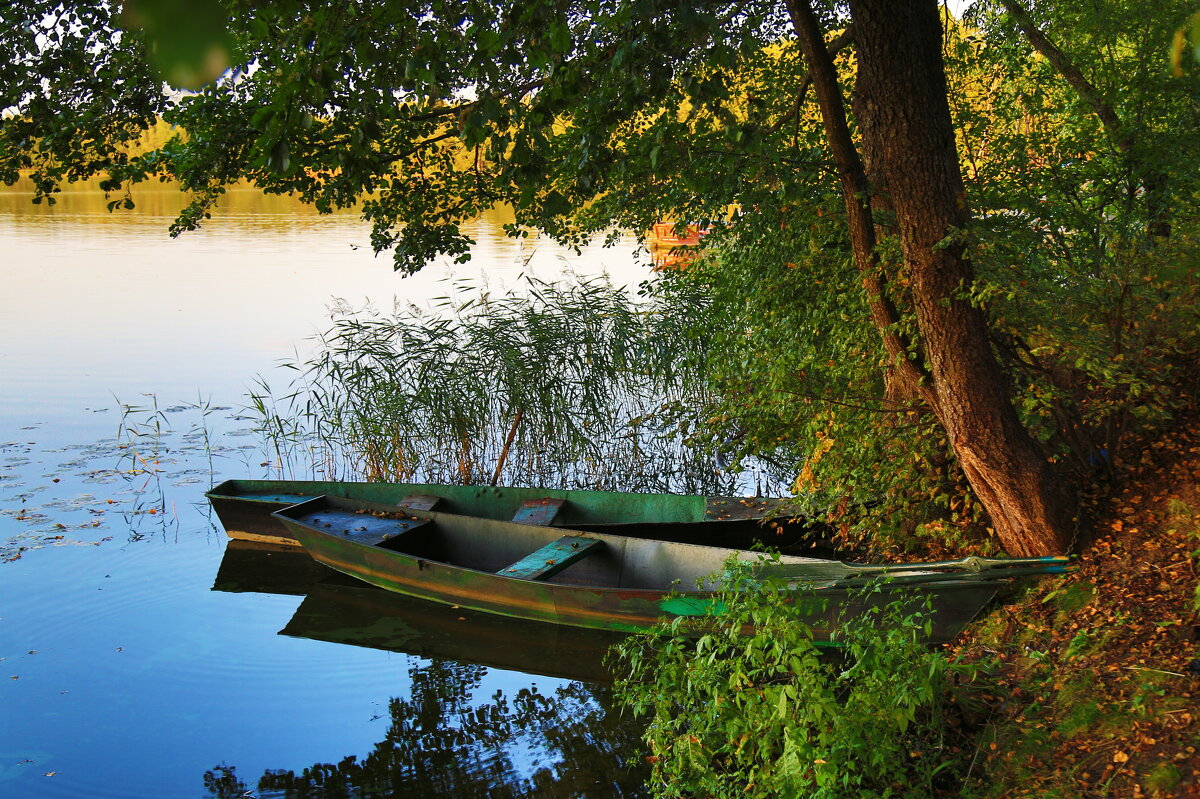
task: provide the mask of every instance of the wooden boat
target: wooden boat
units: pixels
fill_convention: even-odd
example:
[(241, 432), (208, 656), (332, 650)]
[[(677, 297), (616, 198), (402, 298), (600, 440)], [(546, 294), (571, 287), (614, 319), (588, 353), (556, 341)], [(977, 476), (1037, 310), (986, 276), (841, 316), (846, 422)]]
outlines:
[(603, 664), (606, 650), (625, 636), (619, 633), (559, 626), (487, 614), (427, 601), (388, 591), (335, 571), (313, 560), (301, 547), (233, 539), (228, 543), (211, 590), (220, 592), (289, 595), (303, 598), (288, 624), (277, 634), (335, 644), (384, 650), (426, 658), (448, 659), (530, 674), (610, 684), (613, 676)]
[[(432, 511), (396, 511), (394, 507), (323, 496), (274, 513), (317, 562), (397, 593), (487, 613), (586, 628), (633, 632), (649, 631), (662, 617), (703, 615), (718, 607), (711, 575), (721, 572), (730, 556), (746, 562), (762, 558), (755, 552), (599, 533), (549, 528)], [(858, 590), (889, 566), (864, 566), (786, 555), (771, 566), (801, 601), (818, 640), (834, 641), (840, 620), (868, 612), (871, 607), (898, 600), (915, 610), (931, 599), (930, 642), (949, 641), (995, 595), (1000, 583), (981, 577), (982, 568), (945, 571), (946, 563), (891, 567), (890, 581), (871, 591)], [(1060, 563), (1012, 561), (1013, 567), (1031, 562), (1036, 573), (1054, 570)], [(1021, 569), (996, 569), (1014, 575)]]
[(297, 541), (271, 513), (318, 496), (336, 496), (419, 510), (435, 510), (470, 516), (591, 531), (609, 530), (646, 537), (749, 548), (756, 542), (767, 542), (777, 547), (792, 545), (803, 539), (822, 539), (818, 526), (793, 517), (774, 518), (769, 526), (762, 523), (784, 508), (788, 500), (772, 498), (747, 498), (552, 489), (392, 483), (252, 480), (226, 480), (205, 494), (230, 538), (297, 545)]
[(682, 234), (676, 232), (676, 224), (672, 222), (662, 222), (653, 224), (650, 238), (652, 246), (673, 248), (678, 247), (694, 247), (699, 245), (708, 230), (697, 224), (689, 224), (684, 227)]

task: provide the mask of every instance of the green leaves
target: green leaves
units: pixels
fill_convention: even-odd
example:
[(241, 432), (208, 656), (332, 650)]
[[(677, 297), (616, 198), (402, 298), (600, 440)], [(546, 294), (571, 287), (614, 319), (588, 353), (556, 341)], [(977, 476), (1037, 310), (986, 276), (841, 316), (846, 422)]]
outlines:
[(229, 18), (223, 3), (216, 0), (126, 0), (123, 4), (123, 19), (132, 29), (141, 31), (149, 47), (149, 52), (166, 82), (177, 88), (197, 90), (219, 77), (234, 61), (234, 40), (229, 30)]
[[(722, 594), (723, 613), (701, 619), (691, 628), (676, 621), (664, 625), (661, 636), (638, 636), (616, 646), (611, 656), (620, 676), (615, 692), (622, 704), (648, 720), (645, 736), (654, 775), (649, 784), (653, 796), (773, 797), (796, 796), (837, 799), (870, 795), (928, 797), (939, 787), (949, 788), (966, 763), (948, 752), (940, 709), (951, 668), (941, 653), (921, 647), (912, 631), (924, 624), (925, 612), (898, 603), (861, 616), (840, 618), (842, 651), (818, 650), (804, 618), (811, 608), (768, 585), (759, 591), (727, 591)], [(749, 564), (732, 562), (723, 576), (728, 583), (739, 584), (738, 572)]]
[(1173, 36), (1170, 52), (1170, 58), (1172, 73), (1177, 77), (1183, 77), (1185, 73), (1185, 62), (1189, 46), (1192, 63), (1200, 63), (1200, 11), (1192, 15), (1187, 23), (1179, 28)]

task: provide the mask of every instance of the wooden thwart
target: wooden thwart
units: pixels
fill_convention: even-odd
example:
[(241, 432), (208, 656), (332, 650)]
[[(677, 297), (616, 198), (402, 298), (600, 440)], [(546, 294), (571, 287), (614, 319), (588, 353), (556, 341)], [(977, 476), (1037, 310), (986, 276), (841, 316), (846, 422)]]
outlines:
[(541, 526), (547, 526), (551, 525), (564, 504), (564, 499), (543, 498), (524, 501), (512, 519), (513, 522)]
[(441, 502), (441, 497), (430, 495), (410, 495), (403, 498), (398, 504), (399, 507), (414, 510), (420, 510), (424, 511), (433, 510), (438, 503)]
[(512, 565), (497, 572), (501, 576), (530, 580), (544, 580), (556, 574), (599, 548), (603, 541), (577, 536), (564, 536), (538, 550)]

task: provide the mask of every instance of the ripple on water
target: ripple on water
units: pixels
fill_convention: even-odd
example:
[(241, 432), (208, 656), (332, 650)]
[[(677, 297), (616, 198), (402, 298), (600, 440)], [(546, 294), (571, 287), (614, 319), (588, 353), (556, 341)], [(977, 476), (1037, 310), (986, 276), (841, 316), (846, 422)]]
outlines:
[[(162, 543), (143, 541), (123, 544), (116, 542), (81, 555), (38, 553), (37, 564), (13, 564), (26, 573), (5, 603), (7, 633), (32, 637), (28, 648), (38, 648), (36, 641), (77, 641), (80, 630), (101, 631), (88, 637), (101, 649), (122, 646), (153, 655), (154, 660), (170, 670), (172, 682), (179, 691), (208, 690), (215, 684), (227, 686), (269, 680), (272, 690), (307, 691), (317, 678), (325, 691), (358, 690), (362, 680), (383, 670), (394, 673), (398, 655), (276, 635), (292, 617), (302, 597), (259, 593), (229, 593), (212, 590), (223, 547), (204, 541)], [(48, 568), (54, 571), (54, 584), (70, 588), (47, 592), (37, 591), (38, 575)]]
[[(94, 774), (89, 771), (80, 772), (69, 767), (48, 768), (45, 763), (53, 763), (56, 759), (51, 755), (48, 761), (36, 760), (30, 764), (22, 764), (30, 769), (27, 774), (21, 774), (14, 768), (11, 782), (0, 781), (0, 789), (12, 792), (5, 795), (11, 799), (147, 799), (164, 796), (161, 786), (153, 775), (140, 774), (136, 769), (128, 769), (119, 780), (107, 780), (102, 787), (96, 784)], [(182, 795), (193, 796), (212, 796), (206, 792), (196, 790)], [(195, 783), (201, 783), (201, 775), (196, 775)]]

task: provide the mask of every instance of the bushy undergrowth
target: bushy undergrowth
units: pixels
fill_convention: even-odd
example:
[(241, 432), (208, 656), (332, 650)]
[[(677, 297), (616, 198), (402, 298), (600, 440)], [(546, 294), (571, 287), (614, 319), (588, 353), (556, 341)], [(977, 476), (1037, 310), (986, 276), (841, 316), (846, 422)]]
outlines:
[(871, 612), (841, 620), (836, 649), (816, 645), (810, 624), (812, 608), (790, 591), (768, 589), (756, 591), (725, 590), (711, 615), (673, 620), (656, 634), (631, 638), (614, 649), (618, 698), (633, 713), (647, 718), (646, 742), (653, 774), (649, 787), (655, 797), (811, 797), (815, 799), (954, 795), (963, 758), (949, 744), (942, 711), (952, 663), (920, 640), (928, 631), (928, 615), (905, 601), (877, 607)]

